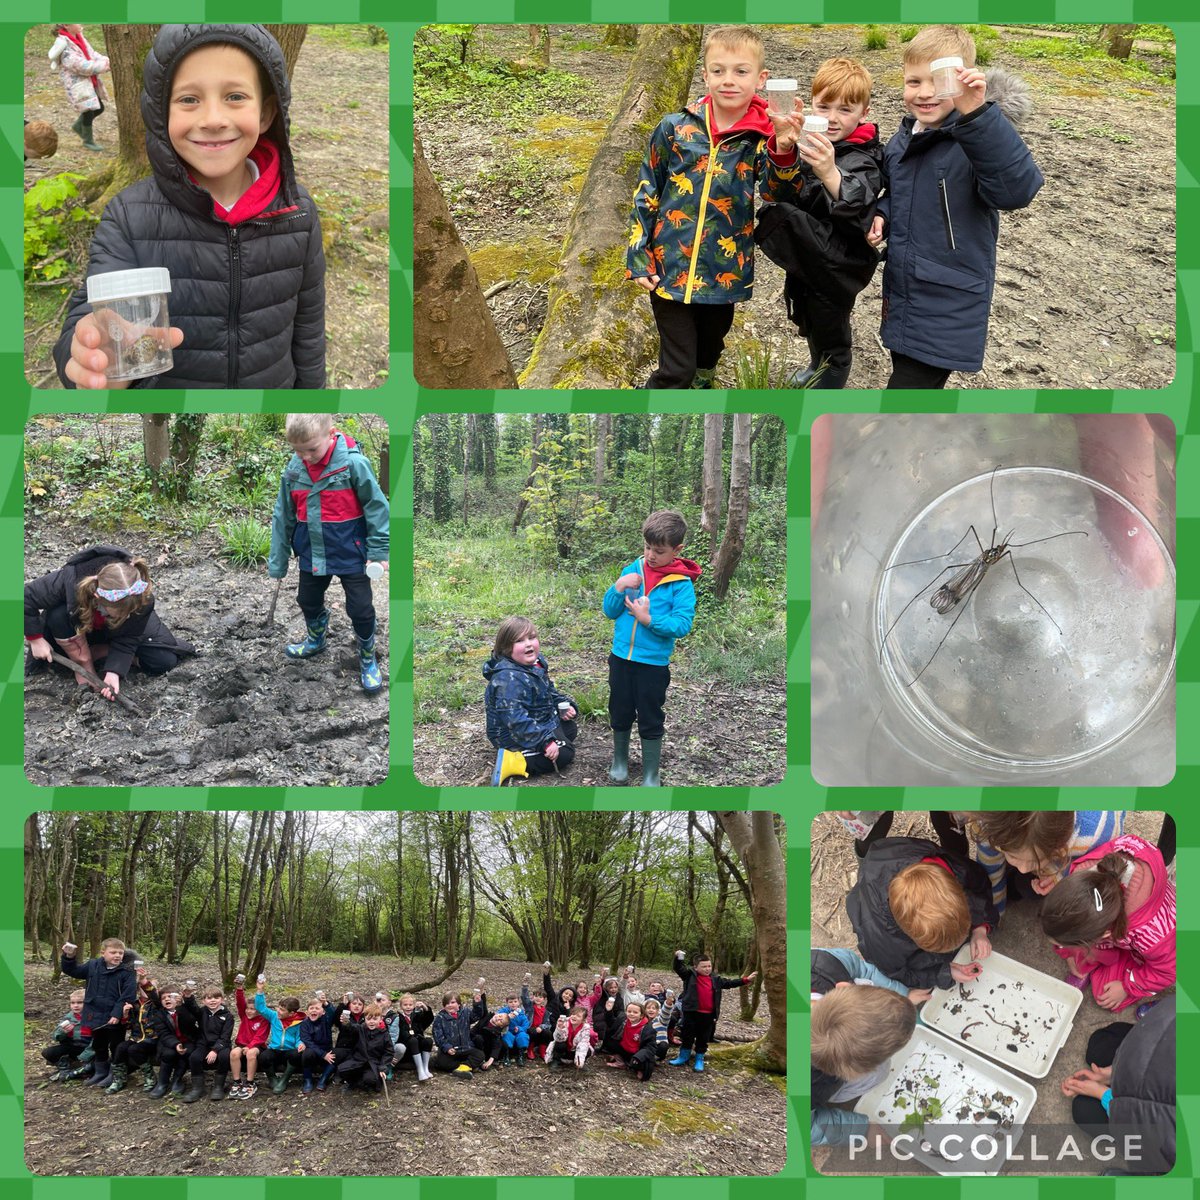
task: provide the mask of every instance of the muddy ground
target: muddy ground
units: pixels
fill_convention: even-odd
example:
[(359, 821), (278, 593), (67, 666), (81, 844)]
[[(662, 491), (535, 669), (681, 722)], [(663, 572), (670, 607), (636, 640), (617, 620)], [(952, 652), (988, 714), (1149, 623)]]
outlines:
[[(387, 47), (367, 47), (360, 26), (334, 26), (328, 34), (311, 25), (296, 63), (292, 79), (291, 140), (298, 179), (313, 196), (321, 216), (327, 261), (326, 306), (328, 386), (332, 388), (377, 388), (388, 374), (389, 116)], [(53, 157), (25, 164), (25, 189), (42, 177), (68, 171), (91, 173), (108, 160), (116, 148), (115, 107), (109, 107), (95, 122), (94, 131), (103, 153), (87, 151), (69, 127), (76, 117), (57, 73), (50, 72), (46, 55), (53, 38), (47, 26), (36, 26), (25, 38), (25, 117), (50, 122), (59, 134), (59, 149)], [(62, 388), (49, 355), (63, 322), (60, 315), (26, 322), (25, 357), (28, 379), (38, 387)], [(104, 53), (102, 26), (88, 24), (84, 32), (95, 48)], [(70, 276), (78, 284), (86, 272), (86, 254)], [(36, 290), (59, 298), (58, 288)]]
[[(1108, 82), (1085, 61), (1022, 61), (1004, 50), (1007, 43), (1038, 31), (1007, 27), (990, 64), (1010, 69), (1030, 82), (1035, 109), (1021, 130), (1047, 182), (1029, 209), (1001, 215), (997, 278), (985, 365), (979, 374), (951, 374), (949, 388), (1142, 388), (1166, 386), (1175, 373), (1175, 297), (1174, 88), (1171, 81)], [(415, 116), (418, 132), (485, 287), (507, 279), (513, 283), (488, 302), (516, 370), (524, 368), (545, 315), (546, 287), (583, 173), (622, 88), (633, 52), (599, 48), (597, 26), (551, 26), (551, 65), (581, 78), (576, 98), (554, 115), (532, 117), (522, 137), (559, 138), (559, 152), (544, 157), (545, 185), (535, 204), (509, 195), (502, 169), (513, 145), (514, 129), (490, 116), (485, 106)], [(893, 26), (887, 50), (866, 51), (861, 26), (764, 26), (767, 65), (775, 75), (797, 76), (805, 87), (819, 62), (834, 55), (852, 55), (867, 64), (875, 79), (873, 117), (885, 142), (902, 118), (900, 48)], [(737, 347), (751, 339), (771, 347), (772, 362), (801, 365), (801, 347), (783, 313), (783, 273), (759, 254), (755, 299), (739, 314), (717, 379), (732, 387)], [(855, 308), (853, 388), (882, 388), (891, 363), (878, 338), (882, 272), (878, 272)], [(523, 27), (479, 26), (478, 39), (483, 51), (515, 58), (526, 51)], [(648, 364), (630, 363), (629, 386), (642, 382)], [(698, 72), (691, 93), (703, 91)]]
[[(845, 897), (858, 875), (852, 838), (833, 814), (820, 814), (813, 823), (811, 849), (812, 903), (811, 928), (812, 947), (857, 948), (857, 940), (846, 914)], [(1072, 1031), (1044, 1079), (1030, 1079), (1039, 1096), (1027, 1119), (1031, 1124), (1073, 1126), (1070, 1100), (1062, 1095), (1059, 1086), (1063, 1078), (1086, 1065), (1087, 1042), (1094, 1031), (1115, 1021), (1133, 1022), (1136, 1005), (1114, 1014), (1100, 1008), (1088, 992), (1076, 1014)], [(1015, 904), (1009, 902), (998, 929), (990, 936), (994, 950), (1056, 978), (1065, 978), (1066, 968), (1041, 930), (1038, 915), (1040, 899), (1024, 899)], [(938, 840), (925, 813), (897, 812), (889, 836), (910, 836)], [(1156, 844), (1162, 825), (1162, 812), (1126, 812), (1124, 830)], [(1025, 1163), (1025, 1170), (1004, 1168), (1004, 1174), (1046, 1174), (1048, 1170)], [(827, 1147), (812, 1151), (818, 1170), (831, 1151)], [(1071, 1174), (1065, 1168), (1056, 1173)]]
[[(250, 1101), (151, 1101), (137, 1084), (114, 1096), (102, 1095), (80, 1083), (47, 1083), (49, 1072), (38, 1051), (67, 1007), (70, 980), (53, 981), (47, 964), (26, 962), (25, 1061), (26, 1164), (33, 1173), (49, 1175), (108, 1175), (116, 1158), (138, 1174), (200, 1176), (406, 1175), (760, 1175), (781, 1171), (786, 1161), (786, 1101), (779, 1080), (724, 1064), (717, 1053), (703, 1075), (686, 1068), (662, 1068), (646, 1086), (592, 1058), (584, 1070), (550, 1070), (540, 1063), (477, 1074), (467, 1081), (440, 1074), (424, 1085), (403, 1070), (389, 1087), (391, 1101), (333, 1087), (327, 1094), (303, 1095), (296, 1081), (281, 1097), (263, 1089)], [(345, 990), (401, 989), (439, 975), (436, 964), (384, 958), (327, 958), (268, 964), (269, 995)], [(541, 965), (470, 959), (444, 986), (469, 991), (481, 974), (493, 1006), (504, 991), (518, 988), (527, 969), (540, 984)], [(201, 983), (216, 976), (215, 959), (194, 951), (180, 967), (147, 965), (161, 982), (193, 976)], [(717, 1033), (732, 1042), (753, 1040), (763, 1028), (722, 1017)], [(440, 1004), (441, 984), (420, 994), (426, 1003)]]
[[(696, 786), (767, 787), (780, 783), (786, 771), (786, 701), (783, 677), (759, 687), (690, 683), (678, 662), (672, 664), (661, 765), (661, 785), (673, 787)], [(483, 678), (479, 677), (480, 704), (437, 722), (414, 725), (414, 771), (419, 781), (432, 786), (490, 785), (496, 754), (484, 735)], [(558, 774), (509, 778), (506, 787), (571, 786), (614, 786), (607, 774), (612, 759), (612, 734), (604, 711), (580, 718), (573, 763)], [(595, 676), (594, 687), (608, 687), (597, 672), (604, 668), (587, 662), (582, 654), (556, 654), (554, 679), (569, 694), (570, 680)], [(641, 750), (636, 728), (631, 739), (629, 787), (641, 785)]]
[(327, 651), (311, 660), (296, 663), (283, 657), (283, 643), (303, 638), (303, 620), (295, 601), (297, 570), (293, 562), (280, 595), (273, 629), (263, 625), (275, 586), (262, 567), (252, 570), (234, 567), (219, 556), (217, 539), (211, 534), (146, 543), (142, 536), (109, 529), (92, 537), (74, 526), (69, 537), (56, 525), (40, 525), (34, 542), (27, 540), (25, 570), (29, 580), (58, 568), (78, 549), (98, 543), (122, 545), (147, 559), (156, 590), (156, 612), (176, 634), (199, 648), (166, 676), (147, 677), (135, 668), (121, 689), (147, 715), (143, 720), (75, 683), (73, 674), (58, 665), (35, 664), (26, 651), (25, 712), (25, 768), (31, 783), (48, 786), (365, 786), (381, 782), (388, 772), (388, 608), (385, 579), (375, 586), (378, 655), (386, 684), (381, 692), (369, 697), (360, 688), (357, 649), (337, 580), (326, 595), (331, 618)]

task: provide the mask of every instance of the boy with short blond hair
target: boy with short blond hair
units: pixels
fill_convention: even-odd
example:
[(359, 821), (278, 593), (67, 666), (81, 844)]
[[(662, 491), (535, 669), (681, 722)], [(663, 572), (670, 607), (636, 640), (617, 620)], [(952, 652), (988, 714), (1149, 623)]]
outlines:
[(340, 578), (359, 649), (361, 687), (370, 695), (379, 692), (384, 681), (376, 657), (376, 620), (372, 596), (372, 579), (381, 577), (388, 558), (390, 508), (371, 467), (353, 438), (335, 429), (332, 414), (288, 414), (284, 435), (295, 451), (283, 472), (273, 515), (268, 573), (271, 579), (284, 579), (292, 553), (300, 560), (297, 600), (306, 621), (306, 636), (302, 642), (286, 644), (285, 653), (290, 660), (308, 659), (324, 651), (330, 616), (323, 600), (335, 574)]
[[(882, 342), (891, 353), (893, 365), (887, 388), (944, 388), (951, 371), (977, 372), (982, 368), (995, 275), (999, 213), (1029, 206), (1044, 180), (1013, 123), (1028, 112), (1029, 90), (1020, 80), (997, 68), (986, 75), (975, 67), (975, 45), (969, 33), (956, 25), (938, 25), (921, 30), (904, 48), (904, 104), (909, 114), (884, 149), (885, 190), (867, 237), (872, 246), (888, 241), (883, 281)], [(960, 95), (938, 98), (933, 79), (932, 62), (954, 55), (965, 64), (955, 72)]]
[(111, 937), (101, 941), (101, 955), (82, 964), (76, 962), (77, 948), (73, 943), (64, 943), (60, 965), (61, 974), (86, 981), (84, 1003), (81, 1010), (80, 1035), (91, 1037), (91, 1048), (94, 1052), (94, 1069), (88, 1084), (98, 1086), (111, 1082), (112, 1070), (110, 1054), (125, 1036), (125, 1005), (136, 1001), (137, 985), (133, 966), (126, 962), (126, 947), (120, 939)]
[(695, 581), (702, 574), (698, 563), (678, 556), (687, 535), (687, 523), (679, 512), (663, 509), (650, 514), (643, 526), (643, 555), (631, 562), (606, 592), (602, 605), (605, 616), (614, 621), (613, 643), (609, 656), (609, 712), (615, 747), (608, 777), (619, 784), (628, 780), (631, 728), (636, 717), (642, 750), (643, 786), (659, 786), (666, 692), (670, 681), (669, 665), (676, 641), (691, 631), (695, 612)]
[(863, 63), (841, 56), (821, 63), (811, 83), (812, 113), (828, 120), (828, 133), (802, 133), (802, 114), (771, 116), (777, 131), (768, 144), (770, 168), (763, 194), (766, 201), (754, 236), (764, 253), (787, 272), (784, 294), (788, 315), (808, 342), (809, 366), (791, 376), (792, 385), (835, 390), (846, 386), (852, 362), (851, 313), (856, 296), (870, 283), (879, 255), (865, 242), (882, 182), (882, 152), (876, 126), (865, 120), (870, 111), (872, 78)]
[(56, 1026), (52, 1043), (41, 1050), (42, 1057), (57, 1070), (51, 1081), (64, 1081), (70, 1077), (73, 1060), (77, 1060), (88, 1048), (91, 1039), (84, 1036), (81, 1031), (85, 993), (84, 989), (76, 989), (69, 995), (69, 1010)]
[(86, 285), (75, 292), (53, 356), (66, 388), (324, 388), (325, 382), (324, 258), (320, 223), (313, 199), (297, 181), (289, 139), (290, 78), (282, 49), (264, 25), (198, 24), (161, 25), (144, 63), (141, 103), (151, 175), (127, 186), (108, 202), (91, 244), (87, 276), (154, 267), (170, 271), (171, 370), (132, 381), (105, 379), (111, 347), (87, 300)]
[(750, 26), (721, 26), (707, 33), (703, 50), (705, 96), (662, 119), (652, 135), (635, 191), (625, 274), (649, 293), (660, 342), (658, 365), (644, 386), (648, 388), (713, 388), (716, 367), (733, 319), (735, 304), (751, 298), (753, 283), (753, 226), (755, 190), (766, 174), (766, 139), (772, 132), (764, 101), (755, 93), (767, 79), (761, 34)]

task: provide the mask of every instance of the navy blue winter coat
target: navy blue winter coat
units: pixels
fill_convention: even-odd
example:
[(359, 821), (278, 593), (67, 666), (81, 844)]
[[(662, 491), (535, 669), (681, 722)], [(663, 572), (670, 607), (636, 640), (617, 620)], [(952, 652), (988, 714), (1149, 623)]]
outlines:
[(83, 1027), (95, 1030), (107, 1024), (114, 1017), (119, 1021), (124, 1019), (124, 1003), (136, 1003), (137, 989), (135, 973), (132, 967), (123, 963), (114, 968), (108, 966), (102, 956), (91, 959), (81, 964), (64, 954), (61, 959), (61, 972), (70, 977), (86, 981), (84, 1006), (81, 1015)]
[(940, 127), (913, 135), (914, 118), (907, 115), (883, 151), (887, 191), (876, 209), (886, 219), (887, 254), (883, 278), (882, 342), (888, 348), (942, 369), (974, 372), (982, 367), (995, 274), (999, 211), (1027, 207), (1045, 181), (1024, 142), (996, 103), (991, 101), (965, 118), (952, 112)]
[(527, 667), (516, 663), (507, 657), (491, 657), (482, 669), (487, 683), (485, 694), (487, 739), (497, 748), (524, 751), (541, 751), (556, 735), (559, 723), (557, 704), (561, 701), (575, 702), (570, 697), (558, 691), (550, 679), (545, 659), (539, 655), (536, 665)]

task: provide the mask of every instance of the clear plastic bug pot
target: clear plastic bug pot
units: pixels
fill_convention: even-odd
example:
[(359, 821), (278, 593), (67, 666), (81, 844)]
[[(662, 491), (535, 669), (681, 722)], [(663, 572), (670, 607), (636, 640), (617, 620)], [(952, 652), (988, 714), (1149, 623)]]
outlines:
[(963, 89), (956, 72), (965, 65), (962, 58), (957, 56), (949, 56), (932, 61), (930, 66), (936, 99), (947, 99), (956, 97), (962, 94)]
[(798, 93), (798, 81), (794, 79), (769, 79), (766, 83), (766, 98), (769, 112), (779, 115), (791, 115), (795, 110)]
[(829, 120), (825, 117), (813, 114), (804, 116), (803, 129), (804, 134), (816, 133), (827, 134), (829, 127)]
[(1173, 425), (1164, 417), (1135, 414), (955, 414), (822, 415), (813, 425), (812, 627), (812, 772), (823, 785), (927, 785), (1156, 786), (1169, 781), (1175, 770), (1175, 469)]
[(87, 298), (92, 307), (102, 339), (99, 349), (107, 355), (106, 378), (112, 381), (135, 380), (169, 371), (174, 364), (169, 339), (168, 295), (171, 289), (170, 274), (166, 268), (142, 268), (94, 275), (87, 279)]

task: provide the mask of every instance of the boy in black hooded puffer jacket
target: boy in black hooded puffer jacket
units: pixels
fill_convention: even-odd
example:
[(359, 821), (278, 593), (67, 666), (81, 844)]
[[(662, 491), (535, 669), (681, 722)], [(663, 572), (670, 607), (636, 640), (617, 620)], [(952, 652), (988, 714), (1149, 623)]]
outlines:
[[(170, 371), (132, 382), (138, 387), (317, 388), (325, 387), (324, 259), (319, 219), (312, 199), (296, 180), (289, 140), (290, 87), (282, 49), (262, 25), (162, 25), (144, 65), (141, 105), (152, 176), (128, 186), (108, 203), (91, 245), (87, 276), (150, 267), (168, 268), (171, 278), (169, 302), (175, 363)], [(131, 386), (104, 378), (107, 360), (84, 287), (75, 292), (53, 356), (65, 387), (92, 388)]]

